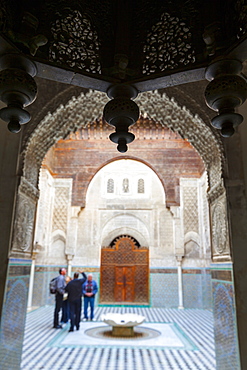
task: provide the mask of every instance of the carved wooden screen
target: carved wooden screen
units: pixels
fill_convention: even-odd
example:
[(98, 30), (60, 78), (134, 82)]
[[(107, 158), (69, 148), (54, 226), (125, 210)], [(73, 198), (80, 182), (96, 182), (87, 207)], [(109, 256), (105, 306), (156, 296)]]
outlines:
[(139, 246), (133, 238), (125, 235), (115, 239), (111, 246), (103, 247), (101, 251), (101, 289), (100, 302), (103, 303), (131, 302), (136, 303), (148, 303), (149, 297), (149, 286), (148, 282), (149, 278), (149, 253), (148, 248)]

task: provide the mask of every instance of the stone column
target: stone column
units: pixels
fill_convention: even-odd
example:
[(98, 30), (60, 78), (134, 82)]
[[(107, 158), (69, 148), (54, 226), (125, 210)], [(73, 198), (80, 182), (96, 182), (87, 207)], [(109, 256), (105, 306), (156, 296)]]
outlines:
[(18, 189), (16, 198), (15, 219), (13, 227), (13, 237), (11, 247), (8, 272), (7, 289), (2, 315), (0, 349), (0, 368), (9, 368), (18, 369), (21, 362), (23, 339), (25, 325), (25, 321), (27, 309), (29, 284), (30, 278), (30, 273), (32, 262), (30, 258), (32, 253), (33, 239), (33, 230), (34, 226), (36, 209), (39, 193), (37, 188), (25, 178), (22, 176)]
[(71, 207), (71, 213), (70, 217), (68, 221), (67, 231), (66, 248), (65, 252), (67, 257), (68, 265), (68, 270), (67, 275), (72, 277), (72, 267), (71, 263), (73, 258), (75, 254), (77, 243), (78, 220), (78, 215), (80, 211), (80, 207)]
[(184, 254), (184, 245), (182, 229), (181, 215), (181, 211), (180, 207), (176, 206), (171, 206), (170, 209), (170, 211), (173, 217), (173, 229), (174, 241), (175, 251), (175, 255), (179, 255), (183, 256)]
[(33, 290), (34, 280), (35, 266), (36, 256), (38, 252), (34, 250), (32, 253), (32, 261), (30, 273), (29, 287), (28, 298), (28, 303), (27, 308), (30, 309), (31, 309), (32, 305)]
[[(5, 124), (0, 120), (0, 200), (1, 198), (0, 207), (0, 223), (1, 227), (0, 238), (0, 282), (1, 280), (0, 289), (0, 364), (0, 368), (4, 369), (8, 367), (5, 359), (6, 353), (6, 346), (4, 349), (4, 342), (6, 342), (4, 335), (5, 317), (4, 313), (5, 309), (5, 303), (8, 290), (7, 289), (7, 283), (9, 263), (9, 252), (11, 248), (15, 207), (16, 194), (19, 181), (19, 178), (17, 174), (17, 167), (19, 150), (21, 135), (14, 135), (8, 131)], [(16, 356), (13, 363), (18, 364), (18, 360), (19, 356)]]
[(66, 255), (67, 259), (67, 264), (68, 262), (67, 269), (67, 275), (73, 278), (72, 273), (72, 260), (74, 256), (75, 255), (68, 254)]
[(0, 119), (0, 195), (1, 199), (0, 206), (0, 223), (2, 232), (0, 234), (0, 282), (1, 280), (0, 289), (0, 316), (2, 319), (2, 313), (5, 291), (5, 287), (7, 276), (9, 251), (11, 246), (12, 237), (13, 219), (15, 204), (16, 194), (19, 178), (17, 175), (17, 168), (20, 140), (21, 136), (10, 133), (7, 129), (5, 124)]
[(238, 111), (245, 116), (245, 120), (239, 127), (238, 132), (233, 135), (229, 140), (226, 140), (225, 145), (228, 168), (226, 183), (226, 188), (228, 211), (228, 215), (231, 240), (231, 250), (233, 262), (233, 280), (234, 280), (236, 320), (237, 327), (236, 329), (238, 341), (240, 358), (240, 365), (239, 369), (247, 369), (247, 353), (246, 351), (247, 345), (247, 259), (247, 173), (247, 103)]
[(183, 256), (181, 255), (176, 255), (177, 264), (178, 270), (178, 294), (179, 302), (178, 309), (184, 309), (183, 302), (183, 289), (182, 272), (182, 260)]
[[(229, 211), (227, 193), (223, 180), (209, 191), (208, 195), (210, 207), (210, 213), (212, 241), (212, 262), (211, 266), (212, 288), (213, 309), (214, 315), (215, 344), (217, 369), (227, 369), (229, 368), (240, 369), (238, 343), (236, 322), (235, 283), (233, 276), (233, 266), (231, 258), (230, 245), (230, 234), (228, 219)], [(231, 246), (237, 248), (233, 243)], [(234, 207), (235, 200), (232, 205)]]
[(175, 254), (177, 262), (178, 280), (178, 299), (179, 303), (178, 307), (179, 309), (183, 309), (183, 295), (182, 274), (182, 259), (184, 255), (184, 243), (182, 235), (183, 235), (182, 229), (181, 214), (181, 208), (177, 206), (176, 206), (169, 207), (173, 217), (173, 232), (174, 238)]

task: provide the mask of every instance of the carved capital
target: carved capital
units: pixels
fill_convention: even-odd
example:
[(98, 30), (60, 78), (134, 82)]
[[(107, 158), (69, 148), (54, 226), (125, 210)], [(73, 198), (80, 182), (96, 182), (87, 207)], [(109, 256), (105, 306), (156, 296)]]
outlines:
[(39, 253), (38, 250), (33, 250), (32, 253), (32, 260), (36, 260), (37, 254)]
[(19, 188), (19, 192), (26, 195), (27, 197), (32, 199), (33, 201), (37, 202), (37, 201), (39, 198), (39, 190), (32, 184), (26, 179), (23, 177), (22, 176), (21, 181)]
[(217, 199), (221, 196), (226, 194), (225, 188), (223, 182), (222, 178), (220, 182), (219, 182), (209, 190), (207, 195), (209, 203), (212, 204)]
[(66, 257), (68, 262), (71, 262), (72, 261), (74, 257), (74, 253), (72, 252), (73, 253), (69, 253), (67, 250), (66, 253)]
[(173, 218), (179, 219), (181, 218), (180, 211), (180, 207), (178, 206), (171, 206), (170, 208), (170, 212)]
[(176, 257), (175, 255), (177, 262), (177, 263), (179, 267), (182, 263), (182, 259), (184, 258), (184, 255), (180, 254), (176, 254)]

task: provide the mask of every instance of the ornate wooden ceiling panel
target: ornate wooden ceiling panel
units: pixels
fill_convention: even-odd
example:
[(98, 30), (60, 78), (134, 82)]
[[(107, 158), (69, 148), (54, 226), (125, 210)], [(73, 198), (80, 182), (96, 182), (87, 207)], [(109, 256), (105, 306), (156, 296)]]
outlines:
[(41, 1), (0, 0), (1, 9), (0, 26), (1, 33), (16, 49), (40, 62), (85, 74), (89, 76), (93, 75), (110, 82), (114, 81), (129, 82), (144, 80), (149, 76), (155, 75), (160, 76), (185, 70), (190, 70), (205, 66), (210, 62), (210, 58), (214, 58), (223, 53), (244, 37), (246, 33), (246, 25), (247, 11), (243, 0), (208, 1), (196, 0), (183, 1), (179, 0), (147, 0), (143, 1), (119, 0), (97, 1), (83, 0), (57, 1), (53, 0)]

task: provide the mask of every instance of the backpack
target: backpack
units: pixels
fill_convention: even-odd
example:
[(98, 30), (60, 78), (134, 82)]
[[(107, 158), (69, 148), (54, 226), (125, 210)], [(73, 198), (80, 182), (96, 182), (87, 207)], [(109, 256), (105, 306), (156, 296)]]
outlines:
[(50, 294), (55, 294), (57, 290), (57, 281), (58, 277), (56, 277), (52, 279), (49, 284), (49, 288)]

